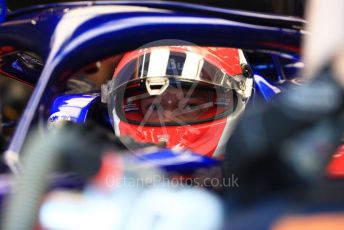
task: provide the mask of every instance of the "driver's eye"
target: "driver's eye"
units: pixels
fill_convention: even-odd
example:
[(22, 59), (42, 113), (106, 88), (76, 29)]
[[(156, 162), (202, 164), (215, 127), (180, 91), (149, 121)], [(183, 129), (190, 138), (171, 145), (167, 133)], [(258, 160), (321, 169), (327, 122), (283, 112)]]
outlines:
[(185, 108), (185, 109), (189, 110), (193, 110), (198, 108), (200, 106), (198, 104), (194, 103), (190, 103), (186, 105)]

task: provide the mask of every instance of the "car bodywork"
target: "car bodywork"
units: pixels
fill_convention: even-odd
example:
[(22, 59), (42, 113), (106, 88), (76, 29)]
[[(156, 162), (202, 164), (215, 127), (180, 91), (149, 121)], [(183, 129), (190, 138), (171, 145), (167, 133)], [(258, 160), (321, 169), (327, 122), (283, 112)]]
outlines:
[[(267, 101), (271, 100), (276, 94), (283, 92), (288, 84), (293, 81), (302, 65), (300, 58), (301, 39), (304, 33), (302, 29), (304, 21), (297, 18), (243, 12), (184, 3), (139, 1), (96, 2), (66, 3), (37, 6), (14, 12), (8, 15), (5, 21), (0, 25), (0, 52), (1, 58), (0, 73), (34, 86), (34, 91), (18, 125), (5, 156), (7, 162), (14, 172), (16, 170), (19, 156), (26, 137), (31, 127), (40, 120), (57, 119), (50, 116), (59, 112), (67, 112), (72, 108), (80, 109), (74, 114), (69, 114), (72, 120), (81, 123), (85, 122), (90, 107), (95, 100), (99, 100), (99, 94), (54, 95), (54, 86), (65, 83), (65, 79), (72, 73), (90, 63), (113, 54), (131, 50), (153, 41), (162, 41), (161, 45), (174, 45), (176, 40), (192, 42), (198, 45), (213, 46), (232, 46), (250, 50), (270, 51), (259, 55), (246, 52), (254, 74), (256, 89), (255, 97), (260, 97)], [(344, 160), (343, 151), (339, 150), (329, 167), (329, 175), (336, 177), (344, 176)], [(44, 114), (38, 119), (37, 113)]]

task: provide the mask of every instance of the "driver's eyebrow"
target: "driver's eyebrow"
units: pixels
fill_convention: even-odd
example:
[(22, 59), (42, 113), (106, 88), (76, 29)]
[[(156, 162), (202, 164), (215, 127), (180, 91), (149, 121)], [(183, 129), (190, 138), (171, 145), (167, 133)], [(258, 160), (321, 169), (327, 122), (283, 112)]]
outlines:
[(195, 106), (195, 108), (191, 109), (185, 109), (182, 111), (178, 111), (177, 113), (177, 110), (173, 111), (172, 115), (176, 116), (192, 112), (202, 109), (213, 107), (214, 103), (212, 102), (209, 102)]

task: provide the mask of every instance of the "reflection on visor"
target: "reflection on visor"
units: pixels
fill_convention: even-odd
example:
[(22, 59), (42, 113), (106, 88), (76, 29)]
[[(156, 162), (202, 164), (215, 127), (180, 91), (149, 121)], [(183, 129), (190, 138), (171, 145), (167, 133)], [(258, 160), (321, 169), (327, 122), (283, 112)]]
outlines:
[(127, 121), (144, 125), (182, 125), (216, 119), (224, 116), (234, 111), (234, 101), (233, 92), (234, 91), (222, 88), (220, 89), (212, 87), (201, 87), (196, 84), (191, 84), (186, 88), (184, 84), (182, 88), (180, 83), (176, 85), (171, 85), (160, 95), (152, 96), (147, 92), (146, 88), (137, 84), (136, 86), (126, 87), (122, 100), (117, 108), (121, 110), (118, 114)]
[[(118, 86), (134, 80), (143, 79), (152, 79), (162, 77), (174, 78), (181, 80), (192, 80), (205, 82), (229, 88), (233, 88), (230, 80), (230, 76), (221, 69), (207, 61), (201, 55), (190, 53), (184, 54), (186, 53), (171, 52), (167, 49), (157, 49), (159, 50), (154, 50), (150, 53), (147, 53), (131, 61), (125, 66), (122, 69), (117, 75), (114, 85)], [(241, 75), (241, 72), (237, 73)]]

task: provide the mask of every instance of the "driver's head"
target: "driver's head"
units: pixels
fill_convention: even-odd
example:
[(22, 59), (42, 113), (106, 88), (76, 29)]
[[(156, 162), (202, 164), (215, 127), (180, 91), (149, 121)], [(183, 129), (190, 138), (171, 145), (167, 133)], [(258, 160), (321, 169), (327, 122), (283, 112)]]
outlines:
[(222, 153), (222, 142), (226, 141), (238, 116), (242, 112), (251, 93), (253, 80), (244, 56), (241, 50), (232, 48), (198, 47), (188, 46), (165, 46), (136, 50), (125, 54), (117, 67), (112, 80), (108, 88), (108, 105), (116, 135), (121, 136), (130, 136), (141, 142), (159, 143), (163, 142), (169, 147), (186, 148), (203, 155), (214, 156)]

